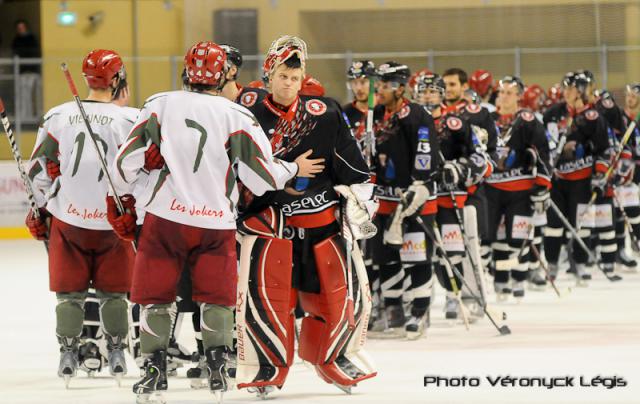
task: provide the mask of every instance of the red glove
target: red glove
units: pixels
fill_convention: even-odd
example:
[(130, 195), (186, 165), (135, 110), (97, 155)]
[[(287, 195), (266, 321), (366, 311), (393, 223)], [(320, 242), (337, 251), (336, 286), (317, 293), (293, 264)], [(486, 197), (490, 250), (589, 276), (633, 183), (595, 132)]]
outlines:
[(153, 142), (145, 152), (144, 168), (148, 171), (155, 169), (162, 169), (165, 163), (165, 161), (160, 152), (160, 149)]
[(127, 241), (133, 241), (135, 238), (137, 214), (136, 216), (135, 206), (136, 200), (132, 195), (129, 194), (121, 196), (120, 199), (125, 211), (124, 215), (120, 215), (116, 202), (112, 196), (107, 196), (106, 200), (107, 206), (107, 219), (113, 228), (118, 237)]
[(38, 219), (34, 216), (34, 212), (30, 210), (25, 220), (25, 223), (33, 237), (38, 240), (43, 241), (48, 239), (48, 227), (45, 220), (49, 217), (49, 213), (44, 208), (40, 208), (39, 211), (40, 215)]
[(57, 177), (61, 175), (59, 163), (55, 163), (54, 161), (47, 159), (46, 162), (46, 167), (47, 173), (51, 179), (51, 180), (55, 180)]

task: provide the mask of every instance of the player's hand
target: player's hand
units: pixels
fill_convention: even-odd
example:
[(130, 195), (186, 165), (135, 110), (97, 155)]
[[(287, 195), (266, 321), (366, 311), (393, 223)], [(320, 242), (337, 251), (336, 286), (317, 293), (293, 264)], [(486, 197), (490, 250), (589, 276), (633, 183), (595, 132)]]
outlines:
[(156, 169), (162, 169), (165, 164), (165, 161), (160, 152), (160, 149), (153, 142), (145, 152), (144, 168), (148, 171)]
[(46, 161), (46, 168), (48, 176), (53, 180), (54, 180), (61, 175), (60, 168), (60, 164), (48, 159)]
[(295, 162), (298, 166), (298, 170), (297, 177), (303, 177), (314, 178), (316, 174), (321, 173), (324, 169), (324, 158), (314, 159), (310, 159), (308, 158), (314, 150), (310, 149), (304, 153), (296, 158)]
[(48, 227), (46, 221), (50, 214), (43, 208), (39, 208), (39, 217), (37, 218), (35, 217), (34, 212), (30, 210), (26, 218), (25, 223), (29, 230), (33, 238), (38, 240), (43, 241), (48, 239)]
[(135, 206), (136, 200), (132, 195), (128, 194), (120, 197), (125, 213), (121, 215), (119, 212), (115, 199), (111, 196), (107, 196), (106, 200), (107, 206), (107, 219), (110, 224), (119, 238), (128, 241), (133, 241), (135, 238), (137, 214), (136, 215)]

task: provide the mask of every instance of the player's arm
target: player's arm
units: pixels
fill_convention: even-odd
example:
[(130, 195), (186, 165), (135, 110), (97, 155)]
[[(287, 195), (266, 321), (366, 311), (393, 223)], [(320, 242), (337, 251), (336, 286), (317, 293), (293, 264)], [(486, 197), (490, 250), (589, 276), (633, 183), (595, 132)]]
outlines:
[(38, 131), (36, 140), (32, 154), (28, 166), (28, 175), (34, 188), (36, 201), (38, 207), (43, 207), (46, 203), (45, 196), (50, 189), (55, 179), (60, 174), (59, 169), (59, 140), (52, 131), (51, 124), (52, 113), (49, 114), (43, 118), (43, 122)]

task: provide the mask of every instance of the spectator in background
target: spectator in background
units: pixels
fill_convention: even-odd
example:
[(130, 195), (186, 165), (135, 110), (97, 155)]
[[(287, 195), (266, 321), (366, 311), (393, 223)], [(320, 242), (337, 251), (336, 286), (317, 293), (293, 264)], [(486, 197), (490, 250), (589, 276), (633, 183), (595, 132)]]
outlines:
[[(40, 73), (41, 67), (38, 62), (37, 64), (21, 64), (19, 70), (20, 74), (18, 78), (20, 91), (17, 113), (20, 113), (22, 118), (28, 120), (37, 120), (39, 100), (40, 96)], [(31, 33), (28, 24), (25, 20), (20, 19), (16, 21), (15, 25), (16, 29), (16, 35), (12, 43), (12, 54), (21, 58), (40, 58), (41, 54), (39, 42), (33, 33)]]

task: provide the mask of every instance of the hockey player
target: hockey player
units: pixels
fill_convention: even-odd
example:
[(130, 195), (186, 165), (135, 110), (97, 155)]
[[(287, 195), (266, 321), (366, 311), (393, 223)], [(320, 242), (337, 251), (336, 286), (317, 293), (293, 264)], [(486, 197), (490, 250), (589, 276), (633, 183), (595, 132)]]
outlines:
[(546, 109), (545, 106), (547, 98), (546, 94), (541, 86), (535, 84), (527, 86), (522, 96), (522, 101), (521, 103), (524, 108), (528, 108), (536, 114), (536, 118), (542, 121), (542, 113), (544, 113)]
[[(464, 255), (473, 255), (472, 251), (465, 252), (467, 244), (462, 237), (469, 241), (469, 234), (462, 235), (465, 220), (462, 212), (467, 198), (467, 189), (475, 186), (491, 173), (492, 168), (480, 142), (468, 122), (455, 115), (449, 116), (444, 114), (443, 102), (446, 89), (444, 81), (436, 74), (427, 74), (418, 79), (418, 91), (426, 101), (426, 108), (430, 111), (434, 119), (439, 143), (441, 160), (437, 177), (437, 201), (438, 205), (437, 220), (442, 236), (444, 247), (449, 258), (439, 257), (436, 274), (440, 283), (447, 291), (445, 313), (446, 319), (456, 319), (458, 315), (460, 297), (454, 293), (462, 289), (462, 280), (452, 276), (446, 266), (450, 263), (456, 266), (457, 272), (466, 277), (463, 262)], [(484, 274), (480, 267), (470, 268), (478, 274), (477, 280)], [(471, 265), (480, 265), (478, 258), (470, 258)], [(484, 297), (481, 285), (477, 284), (479, 295)], [(476, 226), (467, 222), (467, 230)], [(450, 281), (455, 278), (455, 285)]]
[[(124, 294), (129, 291), (133, 251), (129, 243), (121, 241), (113, 232), (106, 219), (106, 208), (102, 196), (107, 190), (105, 175), (99, 163), (98, 151), (93, 149), (83, 120), (75, 103), (69, 102), (51, 109), (44, 117), (30, 162), (30, 176), (36, 190), (41, 216), (38, 220), (30, 213), (25, 222), (36, 239), (49, 239), (49, 263), (50, 289), (55, 292), (58, 300), (56, 308), (56, 334), (60, 343), (61, 354), (58, 375), (68, 383), (70, 378), (75, 376), (78, 365), (79, 343), (83, 325), (85, 300), (89, 286), (95, 288), (99, 306), (99, 319), (107, 341), (109, 368), (111, 374), (119, 378), (126, 374), (126, 365), (123, 351), (127, 334), (127, 304)], [(83, 60), (82, 71), (90, 92), (83, 104), (97, 137), (95, 141), (101, 146), (100, 154), (108, 162), (112, 161), (118, 148), (124, 141), (132, 125), (123, 108), (110, 102), (125, 77), (123, 61), (115, 51), (98, 49), (89, 53)], [(87, 363), (87, 370), (98, 370), (100, 359), (95, 344), (93, 350), (94, 365)]]
[[(298, 301), (304, 313), (299, 334), (298, 355), (311, 364), (322, 379), (347, 391), (361, 381), (376, 376), (362, 349), (371, 305), (362, 292), (368, 295), (369, 289), (356, 240), (371, 237), (375, 229), (370, 221), (375, 207), (371, 200), (373, 187), (369, 182), (369, 173), (360, 151), (343, 118), (340, 106), (330, 98), (298, 96), (306, 66), (306, 44), (297, 37), (285, 36), (273, 41), (265, 60), (264, 73), (268, 79), (270, 92), (264, 100), (249, 107), (265, 132), (269, 134), (274, 154), (288, 161), (292, 160), (308, 149), (313, 149), (313, 157), (322, 157), (326, 163), (325, 169), (309, 180), (297, 177), (286, 189), (255, 198), (239, 227), (243, 235), (240, 269), (241, 277), (237, 302), (238, 364), (237, 377), (238, 387), (256, 389), (261, 395), (284, 384), (293, 359), (294, 335), (293, 311)], [(341, 213), (342, 228), (335, 218), (340, 201), (335, 186), (347, 198)]]
[[(604, 174), (608, 168), (610, 148), (606, 121), (592, 106), (588, 101), (588, 88), (590, 81), (586, 74), (569, 72), (565, 77), (563, 84), (565, 101), (554, 105), (548, 109), (544, 115), (544, 122), (552, 138), (558, 139), (557, 144), (563, 148), (555, 151), (555, 174), (551, 194), (551, 198), (574, 227), (579, 229), (578, 235), (587, 243), (590, 232), (588, 228), (597, 224), (590, 220), (586, 220), (589, 216), (588, 205), (593, 190), (603, 195), (607, 186)], [(562, 223), (553, 210), (547, 213), (548, 221), (544, 239), (545, 253), (551, 277), (556, 277), (558, 270), (558, 259), (564, 231)], [(575, 263), (576, 276), (581, 283), (590, 279), (591, 275), (586, 270), (587, 253), (574, 241), (572, 248), (572, 257)], [(604, 205), (599, 210), (600, 234), (608, 235), (614, 234), (612, 206), (596, 201), (596, 205)], [(615, 236), (601, 240), (601, 252), (604, 268), (612, 271), (615, 258)]]
[[(433, 252), (432, 244), (414, 218), (419, 214), (425, 223), (432, 225), (437, 209), (434, 176), (438, 162), (438, 143), (433, 120), (421, 105), (411, 102), (404, 96), (410, 72), (407, 66), (391, 61), (378, 66), (377, 72), (380, 82), (378, 86), (379, 108), (384, 117), (376, 132), (377, 154), (375, 158), (376, 194), (381, 202), (375, 222), (380, 231), (372, 241), (373, 263), (380, 267), (381, 287), (386, 313), (387, 326), (391, 336), (406, 336), (414, 340), (423, 334), (431, 298), (432, 272), (431, 260)], [(409, 318), (406, 318), (402, 305), (404, 271), (411, 277), (411, 292), (413, 296)]]
[[(544, 214), (548, 204), (549, 190), (551, 186), (549, 154), (549, 145), (543, 124), (535, 118), (533, 111), (519, 107), (525, 88), (519, 77), (507, 76), (499, 81), (497, 103), (496, 122), (500, 131), (500, 136), (495, 170), (487, 180), (486, 192), (488, 201), (491, 238), (496, 268), (494, 286), (499, 299), (504, 299), (512, 292), (514, 297), (521, 298), (525, 293), (524, 282), (527, 278), (528, 265), (527, 261), (519, 261), (518, 257), (524, 241), (531, 238), (535, 224), (533, 217), (534, 212)], [(498, 228), (504, 216), (505, 239), (498, 239)], [(528, 252), (528, 246), (521, 251), (525, 257)]]
[(369, 106), (368, 102), (370, 91), (375, 91), (370, 86), (370, 78), (375, 75), (375, 67), (372, 61), (366, 60), (352, 62), (352, 64), (347, 71), (348, 88), (352, 91), (354, 100), (350, 103), (342, 106), (353, 134), (359, 140), (362, 138), (366, 130), (366, 122)]
[(221, 95), (232, 101), (237, 102), (242, 92), (242, 86), (237, 81), (238, 75), (243, 63), (243, 57), (239, 50), (235, 47), (230, 45), (223, 44), (219, 46), (225, 51), (227, 58), (227, 67), (226, 82), (222, 90)]
[(273, 158), (266, 137), (250, 113), (220, 95), (227, 73), (226, 52), (214, 43), (202, 42), (193, 45), (185, 55), (185, 67), (191, 91), (175, 91), (157, 94), (148, 98), (138, 120), (126, 142), (119, 150), (112, 172), (116, 191), (127, 212), (119, 215), (112, 197), (107, 197), (109, 221), (120, 238), (131, 240), (135, 237), (135, 211), (129, 210), (135, 203), (132, 193), (145, 161), (144, 153), (152, 142), (160, 149), (165, 165), (162, 170), (154, 170), (142, 202), (146, 213), (143, 227), (139, 237), (131, 291), (131, 300), (142, 305), (141, 322), (141, 350), (145, 360), (145, 376), (132, 387), (140, 402), (148, 401), (151, 394), (167, 389), (166, 370), (166, 352), (172, 325), (173, 303), (176, 297), (176, 284), (185, 265), (190, 264), (194, 299), (200, 305), (203, 341), (209, 372), (209, 387), (212, 392), (225, 392), (229, 385), (226, 363), (232, 344), (233, 312), (236, 296), (235, 206), (238, 198), (235, 175), (257, 195), (282, 187), (293, 175), (313, 175), (314, 165), (287, 163)]
[[(497, 139), (497, 130), (490, 113), (486, 108), (475, 104), (469, 104), (463, 97), (463, 93), (468, 87), (468, 81), (466, 72), (458, 68), (450, 68), (443, 73), (442, 77), (446, 87), (443, 109), (444, 114), (457, 116), (470, 123), (477, 137), (485, 147), (485, 151), (492, 161), (495, 157)], [(488, 214), (486, 208), (486, 198), (484, 194), (484, 184), (480, 183), (475, 190), (471, 189), (468, 196), (467, 204), (476, 208), (477, 218), (477, 225), (479, 237), (482, 242), (481, 248), (482, 266), (487, 267), (490, 261), (491, 251), (488, 241), (489, 235)]]
[(493, 77), (489, 71), (481, 69), (478, 69), (473, 72), (469, 78), (469, 85), (470, 89), (474, 90), (480, 98), (479, 104), (490, 112), (494, 112), (496, 108), (495, 104), (497, 95), (494, 91)]

